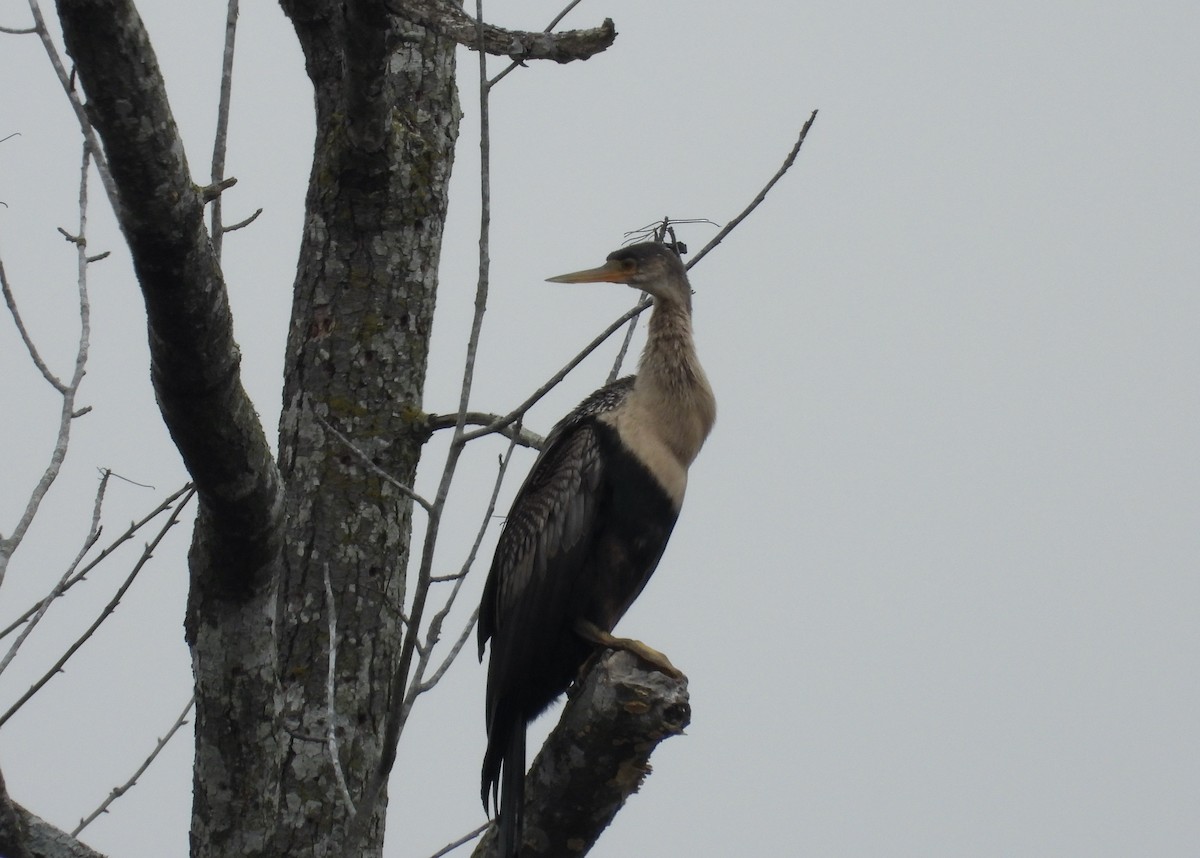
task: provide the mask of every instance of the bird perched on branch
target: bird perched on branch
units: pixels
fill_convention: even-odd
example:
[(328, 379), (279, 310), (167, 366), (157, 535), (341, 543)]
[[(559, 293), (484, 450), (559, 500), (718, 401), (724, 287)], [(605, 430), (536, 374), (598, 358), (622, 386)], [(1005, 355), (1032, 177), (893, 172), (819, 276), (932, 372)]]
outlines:
[(637, 641), (613, 637), (610, 632), (642, 590), (660, 560), (681, 507), (690, 467), (715, 422), (715, 400), (694, 348), (691, 320), (691, 291), (684, 266), (674, 251), (659, 243), (641, 243), (613, 252), (602, 266), (549, 279), (561, 283), (607, 282), (627, 284), (651, 295), (654, 305), (637, 374), (614, 382), (593, 393), (552, 430), (537, 461), (518, 493), (501, 534), (482, 598), (478, 631), (480, 658), (491, 639), (486, 702), (488, 742), (482, 769), (482, 800), (497, 806), (501, 856), (516, 858), (521, 844), (524, 793), (526, 725), (569, 686), (591, 654), (601, 647), (628, 649), (667, 674), (682, 676), (662, 654)]

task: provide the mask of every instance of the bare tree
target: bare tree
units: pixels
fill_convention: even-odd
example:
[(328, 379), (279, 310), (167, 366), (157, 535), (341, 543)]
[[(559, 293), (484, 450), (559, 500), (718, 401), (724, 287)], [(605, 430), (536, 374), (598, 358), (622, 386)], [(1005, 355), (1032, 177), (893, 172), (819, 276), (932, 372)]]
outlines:
[[(469, 636), (475, 619), (443, 641), (443, 626), (479, 548), (508, 460), (504, 458), (477, 537), (455, 576), (434, 575), (433, 553), (459, 456), (468, 442), (501, 432), (515, 445), (541, 442), (520, 424), (523, 413), (590, 351), (637, 316), (640, 304), (608, 327), (579, 357), (507, 415), (470, 411), (474, 355), (488, 295), (487, 93), (520, 62), (585, 60), (614, 42), (614, 24), (563, 33), (502, 31), (447, 0), (280, 0), (303, 50), (314, 92), (317, 134), (293, 293), (277, 457), (245, 391), (220, 261), (221, 236), (248, 223), (223, 224), (220, 194), (235, 182), (223, 170), (238, 4), (230, 0), (218, 135), (207, 185), (193, 181), (151, 43), (132, 0), (56, 0), (72, 72), (58, 60), (36, 0), (31, 0), (34, 26), (9, 30), (40, 35), (81, 123), (85, 171), (98, 170), (127, 242), (146, 307), (154, 389), (162, 417), (193, 481), (155, 511), (170, 529), (194, 491), (197, 505), (185, 630), (194, 665), (195, 758), (192, 856), (380, 855), (388, 780), (411, 708), (440, 679)], [(534, 854), (554, 855), (592, 844), (640, 779), (653, 746), (688, 723), (686, 682), (648, 673), (625, 655), (602, 658), (567, 708), (531, 776), (529, 826), (543, 841)], [(442, 237), (459, 116), (454, 59), (460, 45), (477, 51), (484, 148), (480, 256), (475, 313), (456, 414), (429, 415), (421, 407)], [(9, 802), (0, 781), (0, 854), (88, 854), (86, 847)], [(453, 433), (436, 494), (426, 499), (412, 489), (421, 447), (438, 430)], [(64, 399), (64, 433), (76, 415), (72, 402), (83, 370), (68, 383), (54, 378), (27, 337), (31, 358)], [(86, 244), (82, 219), (79, 236), (83, 362), (87, 343)], [(73, 566), (48, 597), (21, 619), (26, 635), (40, 613), (81, 574)], [(422, 546), (410, 544), (414, 506), (426, 519)], [(508, 69), (489, 79), (486, 55), (510, 57)], [(0, 543), (4, 564), (20, 542), (18, 532)], [(586, 744), (587, 767), (565, 764)], [(448, 595), (432, 600), (435, 584), (449, 584)], [(791, 165), (811, 118), (780, 174)]]

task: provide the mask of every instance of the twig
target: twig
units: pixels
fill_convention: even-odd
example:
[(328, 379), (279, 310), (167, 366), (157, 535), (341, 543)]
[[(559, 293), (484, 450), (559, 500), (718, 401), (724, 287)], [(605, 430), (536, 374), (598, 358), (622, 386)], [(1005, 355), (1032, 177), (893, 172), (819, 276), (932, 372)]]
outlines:
[(87, 258), (85, 237), (87, 232), (88, 177), (90, 162), (90, 149), (84, 145), (80, 174), (78, 241), (75, 245), (77, 256), (77, 284), (79, 300), (80, 330), (73, 374), (70, 381), (60, 391), (62, 399), (58, 432), (51, 458), (40, 480), (31, 493), (21, 518), (10, 537), (0, 540), (0, 585), (2, 585), (10, 558), (23, 539), (44, 499), (59, 474), (69, 446), (71, 424), (76, 413), (75, 404), (76, 396), (84, 376), (90, 341), (90, 304), (87, 286)]
[[(613, 383), (618, 377), (632, 341), (636, 329), (637, 319), (636, 316), (630, 320), (624, 337), (606, 381), (607, 385)], [(652, 303), (649, 294), (643, 292), (634, 308), (640, 312)]]
[[(496, 432), (525, 447), (540, 450), (545, 441), (544, 437), (521, 426), (506, 425)], [(456, 428), (460, 414), (433, 414), (428, 416), (426, 426), (432, 431)], [(464, 416), (463, 425), (490, 426), (504, 419), (501, 415), (483, 412), (467, 412)]]
[[(238, 0), (228, 0), (221, 80), (220, 85), (218, 110), (211, 169), (211, 181), (215, 185), (224, 179), (230, 110), (233, 67), (238, 11)], [(222, 198), (218, 195), (212, 200), (210, 237), (216, 259), (221, 257), (224, 229), (222, 223)]]
[(391, 485), (403, 494), (413, 500), (428, 512), (433, 512), (433, 505), (425, 498), (375, 464), (367, 453), (359, 448), (320, 414), (315, 411), (310, 404), (310, 410), (319, 423), (323, 426), (359, 458), (370, 471)]
[(66, 393), (66, 387), (51, 371), (42, 359), (23, 322), (1, 260), (0, 261), (0, 288), (3, 292), (4, 299), (22, 340), (36, 367), (48, 383), (61, 394)]
[(793, 147), (779, 169), (744, 210), (732, 220), (687, 263), (685, 267), (689, 270), (699, 262), (708, 252), (714, 248), (735, 228), (761, 203), (772, 188), (790, 168), (796, 159), (809, 131), (817, 116), (818, 110), (813, 110), (810, 116), (803, 126)]
[(335, 677), (337, 653), (337, 634), (336, 607), (327, 562), (323, 567), (329, 640), (326, 686), (327, 700), (327, 711), (326, 742), (335, 776), (350, 816), (355, 816), (355, 806), (347, 784), (339, 753), (336, 728), (337, 720), (335, 699)]
[(454, 577), (454, 585), (444, 604), (431, 620), (426, 639), (426, 648), (418, 664), (413, 681), (408, 691), (401, 723), (405, 722), (417, 696), (432, 689), (446, 672), (458, 655), (478, 619), (478, 607), (446, 657), (427, 682), (424, 677), (432, 650), (440, 635), (441, 628), (453, 605), (464, 581), (475, 560), (493, 515), (503, 482), (516, 444), (511, 440), (505, 454), (500, 460), (497, 476), (479, 527), (471, 547), (458, 575)]
[(441, 858), (459, 847), (468, 843), (481, 835), (491, 824), (490, 821), (484, 823), (475, 829), (443, 847), (429, 857), (432, 858)]
[(26, 28), (13, 28), (2, 26), (0, 26), (0, 33), (14, 35), (34, 34), (38, 31), (34, 27)]
[(111, 205), (114, 210), (118, 210), (119, 195), (104, 153), (83, 103), (75, 89), (73, 74), (68, 74), (61, 60), (45, 22), (38, 0), (28, 0), (35, 24), (35, 29), (43, 45), (45, 51), (71, 105)]
[(0, 639), (4, 638), (23, 624), (46, 604), (60, 597), (126, 542), (130, 540), (142, 527), (172, 506), (174, 502), (192, 488), (192, 484), (188, 483), (169, 496), (152, 511), (140, 520), (131, 524), (128, 529), (102, 550), (100, 554), (67, 580), (60, 590), (56, 585), (49, 595), (31, 605), (26, 611), (0, 632)]
[(221, 227), (221, 233), (227, 233), (242, 229), (253, 223), (263, 212), (263, 208), (260, 207), (253, 213), (246, 218), (233, 224)]
[(11, 706), (0, 718), (0, 728), (31, 698), (54, 676), (60, 672), (67, 661), (95, 632), (99, 627), (115, 610), (124, 595), (142, 569), (152, 556), (155, 549), (173, 526), (178, 523), (180, 513), (195, 492), (192, 488), (151, 542), (147, 544), (141, 556), (114, 596), (91, 625), (67, 650), (44, 675)]
[(23, 629), (0, 662), (0, 675), (7, 668), (24, 642), (45, 615), (53, 601), (65, 588), (69, 579), (84, 557), (98, 540), (101, 532), (100, 520), (103, 502), (111, 471), (105, 471), (101, 479), (94, 502), (90, 527), (82, 547), (46, 599), (42, 600), (41, 606)]
[(109, 806), (133, 787), (175, 734), (187, 723), (187, 717), (196, 701), (193, 696), (165, 735), (159, 739), (154, 749), (138, 768), (129, 780), (112, 790), (106, 799), (90, 814), (81, 820), (74, 830), (70, 832), (72, 837), (78, 836), (82, 830), (102, 814), (107, 812)]
[(458, 656), (477, 624), (479, 615), (479, 608), (477, 605), (446, 657), (443, 661), (429, 678), (413, 685), (410, 692), (411, 700), (407, 702), (406, 709), (410, 711), (413, 703), (418, 696), (432, 690), (443, 677)]
[(512, 411), (488, 425), (464, 434), (462, 439), (464, 443), (485, 435), (498, 432), (523, 417), (530, 408), (563, 380), (568, 374), (594, 351), (608, 340), (611, 335), (631, 319), (641, 314), (650, 305), (636, 306), (616, 319), (545, 383)]

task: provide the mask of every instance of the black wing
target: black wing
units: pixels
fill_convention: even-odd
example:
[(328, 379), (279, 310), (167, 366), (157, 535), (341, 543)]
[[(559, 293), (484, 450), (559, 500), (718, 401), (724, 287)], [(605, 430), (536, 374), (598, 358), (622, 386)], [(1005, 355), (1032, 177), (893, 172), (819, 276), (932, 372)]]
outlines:
[(491, 639), (486, 708), (488, 744), (483, 767), (483, 798), (497, 784), (502, 761), (512, 747), (512, 738), (565, 688), (589, 650), (570, 628), (579, 571), (594, 543), (598, 514), (606, 500), (603, 431), (595, 416), (619, 406), (633, 387), (632, 376), (598, 390), (555, 427), (516, 497), (501, 534), (480, 605), (478, 636), (480, 658)]
[(629, 375), (593, 393), (551, 431), (541, 453), (516, 496), (502, 532), (482, 598), (478, 629), (479, 653), (481, 660), (486, 642), (502, 628), (522, 602), (522, 594), (532, 586), (540, 587), (545, 580), (549, 558), (577, 552), (582, 538), (595, 524), (597, 491), (602, 481), (603, 446), (594, 417), (619, 406), (633, 389), (634, 377)]

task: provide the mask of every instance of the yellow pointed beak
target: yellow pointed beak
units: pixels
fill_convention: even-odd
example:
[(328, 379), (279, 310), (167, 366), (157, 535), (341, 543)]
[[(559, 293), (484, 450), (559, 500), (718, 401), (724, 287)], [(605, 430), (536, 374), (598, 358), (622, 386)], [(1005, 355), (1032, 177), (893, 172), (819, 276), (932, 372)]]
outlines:
[(623, 283), (627, 281), (632, 272), (619, 262), (611, 260), (600, 267), (573, 272), (548, 278), (546, 282), (567, 283), (608, 282)]

